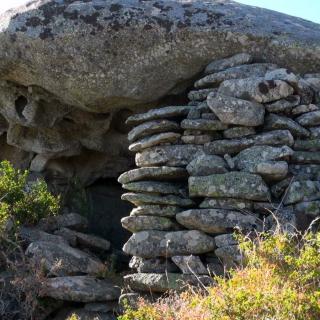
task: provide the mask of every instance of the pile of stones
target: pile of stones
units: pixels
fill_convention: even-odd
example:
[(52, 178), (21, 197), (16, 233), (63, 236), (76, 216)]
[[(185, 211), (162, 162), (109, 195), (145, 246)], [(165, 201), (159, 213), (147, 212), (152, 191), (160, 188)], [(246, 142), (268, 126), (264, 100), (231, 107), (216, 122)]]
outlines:
[[(108, 273), (107, 266), (103, 261), (110, 251), (110, 241), (83, 232), (87, 229), (87, 219), (76, 213), (66, 213), (61, 215), (42, 219), (36, 227), (20, 227), (19, 236), (26, 248), (26, 255), (35, 267), (39, 267), (45, 271), (44, 278), (41, 284), (40, 296), (49, 300), (47, 307), (41, 314), (41, 319), (68, 319), (72, 314), (76, 314), (80, 319), (103, 319), (108, 320), (117, 319), (114, 315), (118, 310), (118, 299), (120, 295), (120, 289), (112, 280), (105, 277)], [(54, 314), (58, 309), (58, 314)]]
[(245, 233), (279, 227), (291, 232), (296, 229), (299, 214), (312, 220), (320, 214), (320, 74), (297, 75), (274, 64), (254, 61), (252, 55), (241, 53), (232, 57), (210, 63), (204, 71), (203, 77), (194, 83), (194, 88), (188, 93), (189, 103), (183, 106), (168, 106), (128, 117), (127, 124), (134, 126), (128, 136), (131, 143), (129, 149), (136, 153), (136, 169), (123, 173), (118, 180), (128, 192), (122, 198), (136, 205), (129, 217), (122, 218), (122, 226), (134, 233), (123, 248), (124, 252), (133, 256), (129, 266), (137, 272), (124, 277), (126, 283), (132, 290), (162, 292), (170, 289), (181, 289), (186, 283), (206, 285), (211, 281), (210, 274), (222, 274), (226, 268), (241, 262), (241, 254), (236, 240), (233, 235), (236, 228)]

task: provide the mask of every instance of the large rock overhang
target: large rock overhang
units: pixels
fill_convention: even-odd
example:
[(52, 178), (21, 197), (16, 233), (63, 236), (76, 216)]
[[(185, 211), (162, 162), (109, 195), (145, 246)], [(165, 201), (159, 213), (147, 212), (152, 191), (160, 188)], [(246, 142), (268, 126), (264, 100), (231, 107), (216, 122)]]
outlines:
[(185, 89), (191, 79), (198, 73), (212, 60), (232, 55), (239, 52), (248, 52), (260, 59), (277, 63), (298, 73), (315, 72), (320, 69), (320, 26), (311, 22), (272, 11), (243, 5), (232, 1), (202, 1), (198, 0), (186, 1), (155, 1), (129, 0), (103, 1), (39, 0), (30, 2), (24, 6), (7, 12), (0, 17), (0, 78), (27, 86), (36, 85), (59, 97), (62, 102), (87, 110), (98, 112), (107, 112), (115, 108), (139, 106), (156, 100), (170, 93), (175, 93)]

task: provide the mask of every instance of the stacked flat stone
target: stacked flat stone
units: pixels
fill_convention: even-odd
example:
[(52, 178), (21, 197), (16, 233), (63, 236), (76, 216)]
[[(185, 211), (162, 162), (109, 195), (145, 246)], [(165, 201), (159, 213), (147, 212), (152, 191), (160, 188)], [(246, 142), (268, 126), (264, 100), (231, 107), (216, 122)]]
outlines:
[(136, 152), (136, 165), (140, 168), (121, 174), (119, 181), (128, 192), (122, 198), (138, 206), (122, 221), (123, 227), (134, 233), (122, 249), (133, 257), (129, 266), (139, 272), (125, 277), (125, 282), (135, 290), (161, 292), (171, 289), (180, 289), (182, 282), (199, 283), (194, 274), (202, 275), (202, 283), (210, 283), (209, 274), (223, 272), (223, 266), (228, 268), (242, 261), (237, 242), (233, 235), (236, 228), (244, 232), (274, 228), (278, 225), (289, 232), (295, 230), (297, 212), (315, 219), (320, 213), (320, 117), (320, 74), (308, 74), (303, 77), (271, 63), (256, 63), (251, 55), (241, 53), (232, 57), (209, 63), (202, 78), (195, 82), (195, 89), (188, 93), (189, 103), (184, 106), (171, 106), (152, 110), (129, 117), (127, 123), (135, 126), (129, 134), (130, 150)]

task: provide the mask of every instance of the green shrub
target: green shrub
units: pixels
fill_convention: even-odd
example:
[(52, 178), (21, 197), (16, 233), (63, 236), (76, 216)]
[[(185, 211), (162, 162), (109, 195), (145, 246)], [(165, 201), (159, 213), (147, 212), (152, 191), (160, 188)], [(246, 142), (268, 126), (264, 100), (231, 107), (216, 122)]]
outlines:
[(33, 225), (38, 222), (41, 218), (58, 214), (60, 200), (49, 192), (45, 182), (40, 180), (30, 184), (27, 183), (28, 171), (15, 170), (8, 161), (2, 161), (0, 164), (0, 228), (4, 228), (8, 221), (12, 221), (13, 224), (17, 226), (21, 224)]
[(153, 303), (141, 300), (137, 310), (128, 308), (123, 316), (119, 316), (119, 320), (252, 320), (315, 320), (320, 319), (320, 232), (314, 234), (310, 233), (305, 235), (301, 238), (284, 234), (262, 234), (254, 241), (244, 238), (240, 246), (247, 261), (245, 266), (232, 270), (229, 278), (215, 277), (216, 285), (210, 288), (205, 292), (196, 292), (189, 290), (179, 294), (172, 294)]

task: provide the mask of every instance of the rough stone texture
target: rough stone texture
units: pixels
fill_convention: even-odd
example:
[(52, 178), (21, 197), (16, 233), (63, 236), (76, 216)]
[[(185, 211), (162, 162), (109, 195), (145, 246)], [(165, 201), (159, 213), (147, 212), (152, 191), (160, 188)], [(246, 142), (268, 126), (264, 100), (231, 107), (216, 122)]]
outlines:
[(171, 261), (169, 259), (163, 258), (155, 258), (147, 259), (139, 257), (134, 256), (130, 261), (129, 266), (130, 268), (135, 269), (140, 273), (158, 273), (173, 272), (177, 272), (178, 270), (177, 266)]
[(211, 74), (195, 82), (195, 87), (197, 88), (214, 86), (219, 84), (225, 80), (244, 78), (247, 78), (251, 76), (260, 77), (266, 76), (265, 75), (268, 70), (276, 69), (276, 65), (272, 64), (260, 63), (255, 63), (253, 64), (245, 64), (235, 67), (229, 68), (223, 71)]
[(126, 193), (121, 196), (121, 200), (125, 200), (139, 206), (140, 205), (148, 204), (165, 205), (175, 206), (188, 207), (194, 205), (194, 203), (191, 199), (183, 198), (173, 195), (161, 195), (142, 193)]
[(310, 112), (303, 114), (297, 118), (296, 119), (297, 122), (303, 126), (308, 127), (312, 127), (320, 125), (320, 111), (312, 111), (314, 112)]
[(291, 134), (288, 130), (276, 130), (264, 133), (253, 136), (249, 138), (233, 139), (227, 140), (217, 140), (213, 142), (205, 144), (204, 151), (209, 154), (216, 154), (220, 155), (229, 154), (235, 154), (249, 147), (258, 145), (281, 146), (286, 145), (291, 147), (294, 143), (294, 139)]
[(18, 229), (18, 234), (20, 238), (28, 243), (39, 241), (53, 242), (56, 243), (68, 244), (68, 241), (61, 236), (57, 235), (53, 235), (49, 233), (47, 233), (36, 228), (26, 227), (22, 227)]
[(149, 179), (158, 180), (178, 180), (182, 178), (187, 178), (187, 172), (185, 169), (172, 167), (160, 166), (162, 167), (147, 167), (134, 169), (126, 172), (120, 175), (118, 179), (119, 183), (125, 184), (136, 181)]
[(152, 121), (144, 123), (132, 129), (128, 134), (128, 140), (130, 141), (134, 141), (140, 138), (157, 133), (173, 131), (179, 130), (180, 126), (175, 122), (166, 120), (155, 120), (157, 121)]
[(180, 291), (187, 288), (189, 284), (190, 285), (201, 287), (204, 285), (208, 286), (213, 284), (212, 278), (208, 276), (204, 276), (184, 275), (174, 273), (160, 274), (140, 273), (128, 275), (124, 277), (124, 283), (132, 289), (135, 290), (149, 292), (165, 292), (171, 290), (175, 290)]
[(246, 79), (225, 80), (220, 86), (218, 92), (224, 95), (242, 99), (253, 100), (260, 103), (265, 103), (270, 102), (281, 99), (293, 94), (293, 88), (285, 82), (280, 80), (264, 80), (264, 78), (250, 78)]
[(107, 240), (96, 236), (83, 233), (68, 229), (69, 228), (63, 228), (61, 229), (56, 231), (55, 234), (60, 236), (66, 239), (67, 242), (70, 238), (73, 243), (74, 246), (78, 245), (80, 246), (98, 250), (102, 250), (106, 251), (110, 249), (110, 242)]
[(213, 131), (219, 131), (227, 129), (228, 127), (227, 125), (218, 120), (198, 119), (185, 119), (181, 122), (181, 126), (183, 129), (194, 130)]
[(41, 292), (41, 296), (46, 297), (50, 297), (55, 299), (78, 302), (85, 302), (110, 301), (118, 299), (120, 295), (120, 288), (116, 287), (110, 280), (104, 279), (103, 280), (88, 276), (75, 276), (71, 277), (59, 277), (47, 279), (44, 283)]
[(224, 173), (228, 172), (227, 165), (226, 161), (221, 157), (213, 155), (201, 155), (190, 162), (186, 168), (188, 172), (191, 176), (204, 176), (217, 173)]
[(161, 230), (159, 231), (178, 230), (179, 226), (173, 221), (165, 217), (147, 216), (129, 216), (121, 219), (121, 223), (124, 228), (132, 232), (133, 233), (145, 230)]
[(239, 125), (248, 126), (258, 126), (263, 124), (265, 111), (264, 106), (260, 104), (240, 99), (230, 97), (219, 94), (209, 95), (207, 101), (209, 107), (214, 113), (223, 123)]
[(176, 218), (179, 223), (189, 229), (195, 230), (199, 230), (208, 233), (225, 233), (234, 228), (238, 228), (244, 231), (256, 230), (260, 229), (260, 224), (257, 218), (253, 216), (243, 214), (239, 212), (235, 211), (220, 209), (193, 209), (181, 212), (177, 214)]
[(171, 143), (175, 142), (179, 139), (181, 135), (177, 133), (171, 132), (167, 132), (165, 133), (161, 133), (147, 137), (141, 139), (136, 141), (132, 144), (129, 146), (129, 150), (133, 152), (138, 152), (143, 150), (144, 149), (148, 148), (162, 144)]
[(253, 204), (252, 202), (240, 199), (227, 198), (225, 199), (221, 198), (219, 199), (209, 198), (205, 198), (201, 203), (198, 208), (210, 208), (217, 209), (238, 210), (243, 210), (251, 212), (253, 208)]
[(215, 247), (214, 239), (197, 230), (169, 232), (148, 230), (133, 234), (126, 244), (124, 245), (123, 250), (128, 254), (147, 258), (160, 257), (158, 256), (167, 257), (178, 255), (200, 254), (212, 251)]
[(69, 213), (41, 219), (39, 223), (39, 228), (46, 231), (52, 231), (65, 227), (73, 229), (78, 230), (84, 229), (87, 226), (88, 222), (86, 218), (76, 213)]
[(51, 273), (57, 275), (72, 275), (81, 273), (96, 274), (103, 271), (105, 268), (104, 264), (97, 258), (77, 249), (71, 247), (65, 244), (42, 241), (36, 241), (29, 245), (26, 251), (26, 255), (30, 257), (38, 263), (43, 263), (45, 268)]
[(162, 205), (141, 205), (138, 207), (133, 209), (130, 214), (132, 216), (139, 216), (143, 215), (158, 216), (169, 217), (173, 217), (179, 212), (184, 210), (176, 206)]
[(290, 114), (297, 105), (299, 105), (301, 99), (300, 96), (296, 95), (291, 95), (287, 97), (265, 105), (267, 111), (271, 113), (281, 113)]
[(184, 166), (188, 164), (197, 154), (201, 154), (203, 151), (203, 147), (196, 145), (191, 145), (172, 145), (155, 147), (148, 149), (136, 154), (136, 165), (140, 167), (141, 166), (152, 166), (156, 165), (177, 166)]
[(223, 174), (218, 174), (202, 177), (189, 177), (189, 192), (191, 197), (203, 196), (206, 197), (215, 197), (217, 198), (222, 197), (239, 198), (251, 200), (268, 200), (269, 196), (270, 196), (268, 188), (260, 176), (243, 172), (231, 172)]
[(247, 136), (254, 135), (256, 132), (254, 128), (252, 127), (234, 127), (224, 131), (223, 134), (224, 138), (228, 139), (232, 139), (245, 137)]
[(208, 274), (208, 271), (203, 264), (198, 256), (195, 256), (192, 255), (188, 256), (174, 256), (171, 258), (173, 262), (177, 265), (184, 275), (185, 274), (191, 274), (204, 275)]

